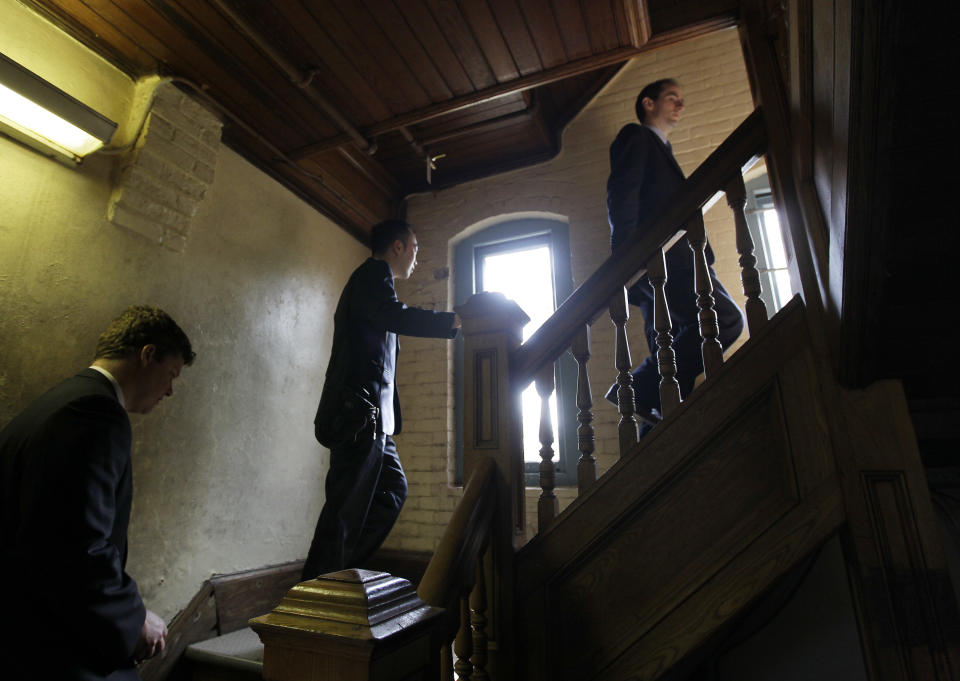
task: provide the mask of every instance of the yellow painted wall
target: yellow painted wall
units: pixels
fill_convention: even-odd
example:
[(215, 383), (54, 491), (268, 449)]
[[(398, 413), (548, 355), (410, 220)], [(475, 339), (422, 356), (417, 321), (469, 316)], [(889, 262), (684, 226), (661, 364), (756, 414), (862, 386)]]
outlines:
[[(173, 253), (109, 223), (105, 217), (116, 162), (111, 156), (90, 157), (79, 169), (69, 169), (0, 136), (0, 425), (51, 385), (90, 364), (98, 332), (129, 303), (151, 303), (165, 308), (179, 321), (192, 340), (198, 358), (174, 385), (175, 394), (147, 416), (133, 416), (134, 497), (128, 570), (138, 582), (148, 606), (169, 620), (213, 573), (225, 573), (304, 558), (323, 499), (322, 484), (329, 454), (313, 440), (312, 421), (330, 348), (334, 306), (348, 275), (367, 255), (366, 249), (331, 222), (229, 149), (220, 147), (215, 179), (193, 223), (184, 253)], [(129, 117), (135, 86), (128, 78), (11, 0), (0, 0), (0, 49), (117, 121)]]

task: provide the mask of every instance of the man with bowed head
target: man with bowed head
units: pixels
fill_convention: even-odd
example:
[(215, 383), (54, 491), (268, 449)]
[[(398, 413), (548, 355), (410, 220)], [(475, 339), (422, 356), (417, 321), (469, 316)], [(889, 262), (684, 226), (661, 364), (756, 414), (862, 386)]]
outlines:
[[(685, 105), (682, 88), (674, 79), (662, 79), (644, 86), (636, 100), (635, 111), (640, 124), (632, 123), (623, 127), (610, 147), (610, 174), (607, 185), (608, 216), (611, 232), (611, 247), (614, 252), (629, 239), (635, 238), (645, 219), (678, 191), (685, 179), (667, 137), (679, 122)], [(703, 371), (692, 252), (684, 238), (666, 252), (667, 277), (666, 295), (672, 323), (673, 345), (676, 359), (681, 397), (685, 398), (693, 388), (696, 376)], [(653, 290), (645, 274), (628, 291), (628, 302), (639, 307), (644, 320), (650, 354), (633, 373), (633, 387), (637, 413), (646, 420), (641, 435), (649, 431), (650, 423), (659, 419), (660, 400)], [(708, 243), (706, 253), (719, 327), (719, 341), (725, 350), (738, 338), (743, 328), (743, 315), (718, 279), (713, 267), (714, 255)], [(618, 384), (614, 384), (605, 397), (616, 405)]]
[(359, 567), (382, 544), (393, 525), (407, 496), (407, 484), (393, 438), (401, 429), (401, 414), (396, 382), (398, 335), (453, 339), (461, 323), (454, 312), (439, 312), (407, 306), (398, 300), (394, 285), (395, 279), (409, 279), (415, 267), (419, 241), (409, 223), (394, 218), (374, 225), (371, 235), (371, 256), (353, 272), (343, 291), (335, 313), (333, 346), (315, 422), (315, 433), (319, 443), (330, 448), (330, 464), (325, 483), (326, 498), (301, 576), (305, 580), (351, 567)]
[(173, 391), (172, 383), (195, 356), (187, 336), (165, 312), (152, 306), (128, 307), (99, 337), (93, 364), (40, 396), (0, 431), (0, 552), (4, 613), (0, 647), (0, 667), (4, 679), (32, 679), (133, 681), (140, 678), (134, 664), (163, 651), (167, 632), (163, 619), (145, 608), (136, 585), (126, 572), (127, 530), (132, 501), (131, 428), (127, 412), (146, 414)]

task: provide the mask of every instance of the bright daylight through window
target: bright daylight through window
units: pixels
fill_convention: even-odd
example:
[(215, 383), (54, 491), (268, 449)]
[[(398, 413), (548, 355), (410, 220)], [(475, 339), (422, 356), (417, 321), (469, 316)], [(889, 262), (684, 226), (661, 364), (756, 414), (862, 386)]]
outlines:
[(754, 212), (759, 225), (759, 248), (762, 254), (762, 260), (757, 264), (761, 274), (766, 274), (762, 285), (769, 289), (770, 297), (767, 302), (773, 306), (767, 311), (770, 315), (774, 314), (788, 303), (793, 294), (791, 286), (786, 253), (783, 237), (777, 213), (768, 195), (764, 197), (758, 197), (758, 209)]

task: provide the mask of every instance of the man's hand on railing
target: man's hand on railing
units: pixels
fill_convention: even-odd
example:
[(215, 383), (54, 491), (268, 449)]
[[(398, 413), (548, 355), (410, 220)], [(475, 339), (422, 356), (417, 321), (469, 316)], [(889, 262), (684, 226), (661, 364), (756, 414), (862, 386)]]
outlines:
[(134, 654), (134, 658), (136, 662), (151, 658), (163, 651), (165, 647), (165, 641), (167, 634), (167, 629), (164, 620), (148, 609), (141, 630), (140, 639)]

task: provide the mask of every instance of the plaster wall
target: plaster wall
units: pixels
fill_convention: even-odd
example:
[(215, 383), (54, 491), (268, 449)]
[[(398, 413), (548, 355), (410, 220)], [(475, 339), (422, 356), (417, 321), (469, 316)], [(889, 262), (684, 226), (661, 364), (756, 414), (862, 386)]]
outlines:
[[(90, 364), (98, 333), (129, 303), (150, 303), (168, 310), (190, 336), (198, 357), (174, 385), (175, 394), (146, 416), (132, 416), (134, 491), (128, 570), (137, 581), (148, 606), (169, 621), (209, 576), (304, 558), (323, 499), (322, 484), (329, 456), (313, 439), (312, 422), (332, 339), (332, 317), (337, 298), (350, 272), (366, 257), (366, 249), (326, 218), (226, 147), (219, 147), (215, 179), (200, 207), (183, 253), (175, 253), (106, 221), (117, 160), (97, 155), (71, 170), (0, 136), (0, 425), (56, 382)], [(102, 87), (104, 103), (126, 102), (113, 112), (122, 119), (135, 100), (135, 84), (75, 43), (60, 55), (64, 64), (85, 60), (97, 67), (67, 79), (65, 90)], [(9, 54), (8, 17), (18, 18), (17, 31), (37, 31), (22, 43), (45, 40), (49, 26), (34, 15), (19, 17), (19, 4), (0, 0), (0, 49)]]
[[(683, 119), (670, 137), (678, 161), (688, 176), (754, 109), (737, 32), (727, 30), (647, 53), (632, 59), (564, 130), (561, 154), (547, 163), (407, 199), (407, 217), (416, 228), (419, 240), (419, 269), (410, 281), (398, 283), (399, 298), (410, 304), (446, 310), (452, 300), (453, 248), (464, 238), (489, 225), (522, 217), (546, 217), (569, 223), (573, 285), (582, 283), (609, 255), (609, 229), (606, 218), (605, 185), (609, 172), (608, 147), (622, 126), (635, 120), (634, 101), (642, 86), (661, 77), (677, 77), (684, 89), (686, 108)], [(437, 544), (450, 513), (461, 493), (452, 483), (454, 466), (452, 355), (450, 344), (412, 338), (405, 340), (398, 377), (404, 408), (404, 432), (396, 440), (410, 481), (410, 495), (387, 546), (431, 551)], [(615, 378), (613, 326), (604, 314), (593, 326), (589, 369), (595, 404), (596, 453), (601, 474), (618, 459), (615, 407), (601, 398)], [(733, 218), (723, 199), (705, 214), (706, 229), (717, 258), (716, 269), (722, 282), (742, 307)], [(635, 366), (647, 355), (642, 319), (636, 312), (628, 327)], [(534, 533), (538, 489), (527, 490), (528, 537)], [(575, 497), (575, 488), (557, 488), (562, 508)], [(456, 154), (455, 147), (438, 151)]]

